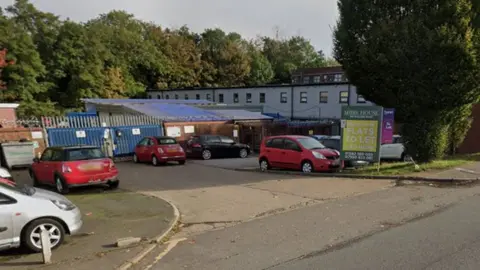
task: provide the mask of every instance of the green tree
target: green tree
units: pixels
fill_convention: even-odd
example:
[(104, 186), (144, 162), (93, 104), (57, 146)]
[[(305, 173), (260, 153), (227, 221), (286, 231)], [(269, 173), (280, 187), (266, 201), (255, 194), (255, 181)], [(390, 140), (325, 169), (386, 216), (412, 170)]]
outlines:
[(322, 51), (316, 51), (315, 49), (307, 39), (298, 36), (294, 36), (289, 39), (280, 40), (267, 37), (262, 38), (263, 47), (262, 51), (264, 55), (272, 65), (275, 75), (273, 81), (277, 83), (291, 83), (291, 72), (299, 68), (303, 68), (322, 67), (326, 66), (325, 56)]
[(38, 116), (44, 114), (55, 113), (54, 104), (50, 102), (47, 93), (48, 88), (46, 84), (38, 82), (46, 73), (45, 67), (42, 63), (40, 56), (32, 39), (28, 32), (12, 18), (5, 16), (0, 8), (0, 50), (6, 49), (7, 53), (6, 57), (8, 62), (14, 63), (5, 67), (2, 71), (2, 80), (6, 89), (2, 90), (1, 98), (3, 102), (20, 102), (20, 107), (17, 112), (20, 117), (28, 115), (34, 115)]
[(476, 49), (477, 32), (472, 26), (472, 1), (443, 0), (426, 2), (419, 0), (398, 2), (391, 1), (381, 4), (367, 1), (339, 0), (340, 19), (334, 33), (335, 57), (342, 65), (350, 81), (357, 87), (357, 91), (367, 99), (384, 107), (395, 108), (398, 113), (398, 120), (403, 123), (402, 134), (405, 138), (407, 151), (420, 161), (425, 162), (442, 156), (446, 149), (448, 139), (447, 134), (450, 116), (459, 108), (473, 103), (479, 97), (478, 78), (478, 53)]
[(201, 80), (203, 86), (239, 86), (244, 84), (250, 72), (250, 59), (247, 51), (239, 34), (233, 33), (227, 34), (220, 29), (207, 29), (202, 33), (198, 45), (200, 49), (202, 62), (202, 73)]

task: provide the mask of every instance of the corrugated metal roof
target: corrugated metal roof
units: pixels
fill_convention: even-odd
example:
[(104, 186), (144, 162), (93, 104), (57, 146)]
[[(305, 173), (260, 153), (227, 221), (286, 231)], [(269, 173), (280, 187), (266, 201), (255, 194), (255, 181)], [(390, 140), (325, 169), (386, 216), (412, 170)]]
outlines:
[(206, 100), (197, 100), (165, 99), (81, 99), (82, 101), (87, 103), (102, 104), (117, 104), (121, 105), (126, 104), (167, 104), (215, 104), (214, 102)]
[(227, 121), (231, 119), (217, 114), (211, 111), (205, 110), (195, 107), (182, 104), (161, 104), (157, 103), (155, 104), (124, 104), (123, 106), (125, 107), (143, 114), (159, 118), (165, 121), (175, 122), (204, 121)]
[(253, 112), (245, 110), (230, 110), (226, 109), (224, 110), (210, 110), (210, 111), (215, 113), (218, 115), (223, 116), (229, 118), (233, 120), (272, 120), (273, 118), (262, 114), (258, 112)]

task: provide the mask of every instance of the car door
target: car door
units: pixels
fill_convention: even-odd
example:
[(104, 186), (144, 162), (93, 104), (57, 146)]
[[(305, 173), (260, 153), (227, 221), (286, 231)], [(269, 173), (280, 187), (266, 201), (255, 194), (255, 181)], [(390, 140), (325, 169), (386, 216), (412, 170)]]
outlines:
[(44, 162), (45, 174), (45, 178), (44, 182), (48, 184), (54, 184), (55, 182), (54, 176), (56, 171), (60, 171), (61, 169), (62, 163), (64, 160), (64, 150), (62, 149), (52, 149), (52, 154), (50, 160)]
[(283, 156), (282, 151), (283, 153), (283, 148), (284, 142), (283, 144), (284, 139), (282, 138), (274, 138), (266, 144), (266, 150), (268, 160), (273, 167), (285, 168), (283, 161)]
[(283, 145), (283, 149), (281, 150), (280, 151), (282, 163), (288, 168), (292, 169), (296, 169), (300, 168), (302, 159), (302, 150), (298, 144), (298, 143), (291, 139), (285, 138), (284, 141)]
[(43, 183), (46, 183), (48, 178), (47, 173), (49, 170), (50, 163), (53, 153), (53, 149), (49, 148), (47, 148), (43, 153), (40, 159), (36, 165), (36, 169), (35, 173), (38, 180)]
[(15, 203), (15, 199), (11, 198), (0, 192), (0, 249), (8, 247), (14, 242), (15, 231), (13, 227), (13, 211), (12, 207)]
[(393, 148), (393, 144), (389, 143), (385, 143), (387, 144), (382, 144), (380, 147), (380, 158), (383, 159), (392, 159), (393, 157), (393, 152), (392, 154)]
[[(147, 145), (149, 141), (149, 137), (145, 137), (136, 145), (135, 150), (135, 154), (136, 154), (139, 161), (147, 161), (147, 158), (145, 157), (147, 149)], [(149, 161), (149, 156), (148, 159)]]
[(212, 157), (225, 157), (226, 155), (225, 150), (226, 152), (226, 150), (223, 144), (222, 144), (219, 136), (209, 135), (204, 138), (205, 142), (205, 146), (211, 151), (212, 155)]
[(219, 136), (220, 140), (220, 147), (222, 148), (222, 152), (223, 152), (225, 156), (232, 157), (238, 157), (239, 155), (239, 148), (238, 146), (233, 139), (230, 138), (225, 136)]
[(403, 139), (400, 137), (394, 137), (391, 146), (390, 154), (391, 152), (391, 158), (397, 159), (401, 159), (403, 152), (404, 154), (404, 150)]

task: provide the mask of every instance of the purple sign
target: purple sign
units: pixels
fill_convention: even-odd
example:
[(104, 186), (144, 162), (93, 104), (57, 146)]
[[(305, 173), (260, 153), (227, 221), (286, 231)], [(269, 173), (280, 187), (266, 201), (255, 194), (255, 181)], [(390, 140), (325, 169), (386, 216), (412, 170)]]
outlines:
[(395, 110), (394, 109), (390, 109), (384, 108), (383, 113), (382, 131), (381, 136), (381, 142), (382, 144), (387, 143), (392, 143), (394, 130), (394, 114)]

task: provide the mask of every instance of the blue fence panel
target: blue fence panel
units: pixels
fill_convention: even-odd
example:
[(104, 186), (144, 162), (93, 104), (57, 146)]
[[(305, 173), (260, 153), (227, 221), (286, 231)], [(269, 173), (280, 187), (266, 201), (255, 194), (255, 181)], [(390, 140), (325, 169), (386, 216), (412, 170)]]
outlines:
[(88, 128), (47, 128), (47, 131), (49, 146), (58, 146), (81, 145), (88, 145), (97, 146), (101, 147), (103, 143), (104, 133), (106, 128), (102, 127), (90, 127)]
[[(113, 135), (115, 148), (114, 153), (115, 156), (124, 156), (133, 154), (136, 145), (143, 137), (150, 136), (162, 136), (163, 134), (162, 127), (159, 125), (140, 125), (138, 126), (127, 126), (111, 127), (112, 133)], [(115, 135), (120, 131), (122, 135), (119, 137)]]

